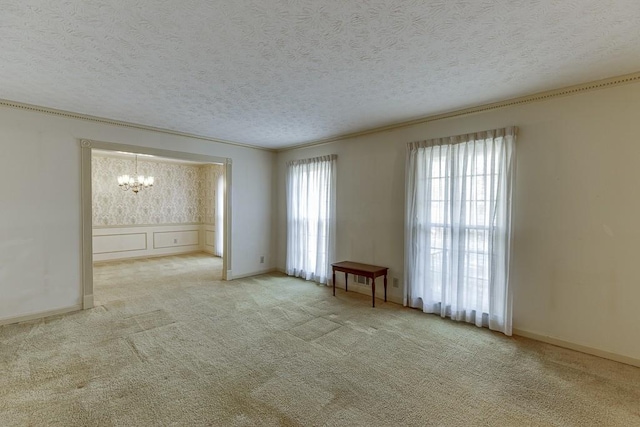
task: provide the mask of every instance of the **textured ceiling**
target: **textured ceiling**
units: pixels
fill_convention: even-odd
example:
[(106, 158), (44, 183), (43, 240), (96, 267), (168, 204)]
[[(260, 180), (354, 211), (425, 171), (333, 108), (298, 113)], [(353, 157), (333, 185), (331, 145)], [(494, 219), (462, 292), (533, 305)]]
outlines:
[(265, 147), (283, 147), (400, 122), (432, 114), (632, 72), (640, 71), (640, 2), (636, 0), (263, 0), (212, 1), (208, 0), (2, 0), (0, 18), (0, 98)]

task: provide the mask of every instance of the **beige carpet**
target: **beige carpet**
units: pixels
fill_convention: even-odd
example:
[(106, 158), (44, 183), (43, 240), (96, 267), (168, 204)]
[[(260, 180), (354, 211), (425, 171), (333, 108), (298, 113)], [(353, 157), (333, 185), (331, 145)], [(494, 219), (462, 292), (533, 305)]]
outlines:
[(0, 426), (146, 426), (361, 425), (524, 426), (528, 425), (589, 426), (640, 426), (640, 369), (521, 338), (512, 338), (380, 301), (372, 310), (369, 297), (351, 292), (332, 297), (329, 288), (276, 274), (228, 282), (219, 281), (219, 261), (203, 254), (142, 261), (121, 262), (96, 267), (96, 298), (104, 305), (85, 312), (0, 328)]

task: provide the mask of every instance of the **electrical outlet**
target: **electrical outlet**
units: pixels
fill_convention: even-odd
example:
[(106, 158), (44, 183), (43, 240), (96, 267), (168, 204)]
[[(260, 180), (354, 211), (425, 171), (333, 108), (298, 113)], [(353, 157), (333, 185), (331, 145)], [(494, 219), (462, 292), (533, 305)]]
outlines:
[(260, 256), (260, 263), (263, 264), (264, 262), (264, 258), (265, 258), (264, 256)]
[(399, 288), (399, 279), (395, 277), (393, 279), (393, 288)]

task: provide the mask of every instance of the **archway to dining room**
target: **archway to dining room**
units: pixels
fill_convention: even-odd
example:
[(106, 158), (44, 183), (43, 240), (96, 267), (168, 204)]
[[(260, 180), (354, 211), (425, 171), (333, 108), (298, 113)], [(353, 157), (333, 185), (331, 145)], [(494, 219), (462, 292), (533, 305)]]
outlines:
[(111, 143), (82, 140), (83, 274), (83, 308), (143, 298), (170, 298), (195, 285), (210, 284), (230, 278), (231, 266), (230, 248), (231, 202), (231, 159)]

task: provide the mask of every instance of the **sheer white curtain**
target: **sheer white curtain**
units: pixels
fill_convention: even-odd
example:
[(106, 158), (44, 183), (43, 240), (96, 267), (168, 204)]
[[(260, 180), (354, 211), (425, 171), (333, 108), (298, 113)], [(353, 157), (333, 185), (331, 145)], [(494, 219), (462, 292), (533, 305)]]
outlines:
[(225, 168), (224, 166), (218, 169), (214, 177), (215, 198), (214, 202), (215, 206), (215, 230), (214, 255), (222, 257), (223, 255), (224, 239), (224, 204), (225, 182)]
[(327, 283), (333, 254), (333, 247), (335, 239), (335, 180), (337, 155), (331, 155), (310, 159), (287, 162), (286, 190), (287, 194), (287, 249), (286, 274), (322, 283)]
[(517, 128), (512, 127), (490, 131), (407, 144), (407, 161), (405, 239), (405, 305), (482, 326), (511, 335), (512, 329), (512, 301), (509, 286), (509, 264), (511, 244), (511, 225), (512, 197), (515, 175), (515, 143)]

